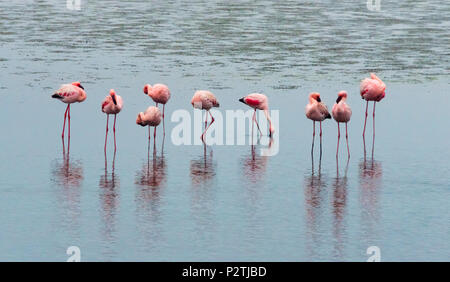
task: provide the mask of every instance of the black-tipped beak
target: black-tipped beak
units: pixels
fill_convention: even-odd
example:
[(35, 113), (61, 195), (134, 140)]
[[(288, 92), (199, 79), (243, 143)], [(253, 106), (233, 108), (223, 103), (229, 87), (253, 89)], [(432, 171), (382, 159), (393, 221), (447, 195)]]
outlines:
[(84, 90), (84, 88), (80, 83), (79, 88), (80, 88)]
[(245, 104), (246, 104), (244, 98), (240, 98), (242, 99), (239, 99), (239, 101)]
[(342, 97), (343, 96), (339, 96), (336, 101), (337, 104), (341, 101)]
[(114, 104), (117, 105), (117, 103), (115, 95), (113, 95), (111, 96)]
[(317, 97), (316, 99), (320, 104), (321, 100), (320, 97)]

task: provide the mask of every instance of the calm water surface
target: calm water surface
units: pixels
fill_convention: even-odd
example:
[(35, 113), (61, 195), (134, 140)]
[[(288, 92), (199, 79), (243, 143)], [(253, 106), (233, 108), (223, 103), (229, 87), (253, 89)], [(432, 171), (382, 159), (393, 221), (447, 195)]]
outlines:
[[(381, 12), (367, 10), (365, 1), (205, 1), (123, 1), (82, 1), (81, 11), (66, 10), (65, 1), (41, 1), (25, 0), (0, 2), (0, 233), (0, 260), (67, 260), (66, 248), (79, 245), (83, 261), (177, 261), (184, 260), (365, 261), (367, 247), (380, 246), (382, 260), (449, 260), (450, 195), (449, 90), (450, 4), (446, 1), (381, 1)], [(171, 130), (177, 124), (169, 120), (174, 110), (185, 109), (192, 113), (190, 102), (193, 91), (208, 88), (220, 99), (221, 111), (247, 108), (236, 100), (246, 94), (257, 91), (268, 94), (272, 110), (279, 110), (279, 126), (275, 140), (280, 152), (273, 157), (262, 157), (258, 151), (266, 145), (216, 146), (175, 146), (171, 140)], [(349, 125), (351, 160), (346, 164), (345, 143), (341, 143), (340, 161), (338, 167), (335, 158), (337, 131), (335, 121), (324, 122), (323, 156), (320, 162), (317, 142), (313, 161), (310, 154), (312, 125), (303, 115), (309, 91), (318, 91), (330, 108), (341, 88), (348, 90), (354, 117)], [(166, 109), (166, 138), (160, 136), (148, 147), (147, 130), (135, 125), (136, 114), (152, 103), (141, 91), (144, 83), (168, 83), (173, 96)], [(366, 159), (361, 136), (365, 105), (359, 96), (359, 82), (373, 70), (388, 84), (387, 96), (377, 107), (376, 142), (372, 158), (372, 122), (369, 118)], [(87, 101), (72, 106), (72, 133), (70, 153), (64, 155), (60, 136), (65, 106), (49, 97), (58, 85), (75, 80), (81, 80), (88, 94)], [(115, 157), (110, 143), (106, 160), (103, 151), (105, 117), (99, 105), (111, 87), (125, 99), (125, 107), (118, 117), (117, 132), (118, 151)]]

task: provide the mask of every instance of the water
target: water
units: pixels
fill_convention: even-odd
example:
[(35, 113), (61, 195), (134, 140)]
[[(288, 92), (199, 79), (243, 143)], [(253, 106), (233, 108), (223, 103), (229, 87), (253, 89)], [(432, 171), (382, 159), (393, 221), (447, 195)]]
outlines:
[[(0, 260), (47, 260), (66, 261), (68, 246), (79, 246), (82, 261), (206, 261), (210, 260), (241, 261), (366, 261), (368, 246), (379, 246), (382, 261), (448, 260), (450, 160), (448, 125), (449, 86), (450, 6), (446, 1), (405, 1), (398, 3), (382, 1), (380, 12), (367, 10), (365, 1), (300, 1), (190, 1), (190, 5), (177, 1), (82, 1), (81, 11), (67, 10), (64, 1), (24, 1), (0, 2), (0, 156)], [(279, 110), (280, 121), (275, 138), (280, 152), (272, 157), (261, 157), (258, 151), (266, 146), (174, 146), (170, 133), (177, 123), (169, 121), (173, 112), (183, 108), (192, 113), (190, 98), (196, 89), (209, 89), (220, 99), (221, 111), (247, 108), (236, 100), (246, 94), (257, 91), (268, 93), (272, 110)], [(346, 166), (345, 143), (341, 143), (339, 170), (335, 158), (337, 135), (335, 122), (324, 122), (323, 156), (320, 165), (317, 138), (313, 166), (310, 153), (312, 125), (303, 115), (308, 93), (317, 90), (330, 108), (340, 89), (348, 90), (354, 117), (349, 125), (351, 159)], [(144, 83), (168, 83), (173, 96), (166, 108), (166, 137), (147, 147), (147, 131), (135, 124), (136, 115), (152, 103), (142, 92)], [(366, 160), (361, 136), (365, 106), (358, 93), (359, 82), (373, 70), (388, 84), (387, 97), (377, 105), (375, 149), (372, 159), (372, 118), (368, 122)], [(49, 97), (60, 84), (81, 80), (88, 93), (88, 100), (72, 107), (72, 137), (69, 157), (64, 155), (60, 136), (65, 106)], [(103, 151), (105, 117), (100, 110), (100, 103), (111, 87), (124, 98), (125, 106), (117, 121), (118, 152), (114, 159), (110, 141), (106, 163)]]

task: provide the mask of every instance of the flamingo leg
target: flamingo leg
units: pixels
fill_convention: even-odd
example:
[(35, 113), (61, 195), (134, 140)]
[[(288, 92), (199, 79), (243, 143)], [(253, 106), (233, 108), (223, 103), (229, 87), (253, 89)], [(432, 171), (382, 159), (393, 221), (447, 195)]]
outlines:
[(104, 149), (106, 155), (107, 138), (108, 132), (109, 114), (107, 114), (107, 115), (107, 120), (106, 127), (105, 138), (105, 142)]
[(64, 135), (66, 120), (69, 107), (69, 104), (66, 108), (66, 110), (64, 116), (64, 120), (62, 134), (62, 138), (64, 138)]
[(151, 128), (152, 127), (148, 126), (148, 138), (150, 141), (151, 134), (151, 130), (150, 132)]
[(366, 106), (365, 119), (363, 133), (363, 138), (365, 138), (366, 122), (367, 122), (368, 112), (368, 106), (369, 102), (368, 100)]
[(373, 136), (372, 151), (372, 161), (373, 159), (374, 150), (375, 136), (375, 111), (376, 101), (374, 101), (373, 114)]
[(70, 141), (70, 118), (71, 120), (70, 113), (70, 103), (68, 106), (68, 138)]
[(116, 152), (116, 131), (115, 127), (116, 123), (116, 113), (114, 116), (114, 117), (113, 134), (114, 132), (114, 148), (115, 148), (114, 152)]
[(321, 122), (319, 122), (320, 126), (320, 159), (321, 161), (322, 153), (322, 127)]
[(347, 122), (345, 123), (346, 127), (346, 140), (348, 152), (348, 159), (350, 159), (349, 142), (348, 141), (348, 131), (347, 126), (348, 128), (347, 124), (348, 124)]
[(209, 113), (209, 116), (210, 114), (212, 120), (211, 122), (205, 130), (202, 135), (202, 140), (204, 140), (204, 136), (206, 133), (206, 132), (209, 128), (214, 122), (215, 120), (213, 116), (212, 115), (208, 109), (207, 114)]
[(337, 122), (338, 128), (338, 135), (337, 144), (336, 159), (338, 159), (339, 146), (340, 136), (340, 126), (339, 122)]
[(254, 111), (253, 120), (256, 124), (259, 132), (260, 134), (261, 136), (262, 134), (262, 133), (260, 129), (259, 125), (257, 121), (256, 114), (256, 108)]
[(312, 141), (311, 156), (313, 157), (314, 142), (315, 136), (315, 121), (313, 121), (313, 130)]
[(154, 140), (156, 137), (156, 125), (154, 128)]
[(208, 114), (206, 111), (205, 116), (205, 127), (204, 127), (206, 131), (208, 118)]
[(163, 115), (162, 113), (163, 121), (163, 136), (165, 136), (165, 113), (164, 115), (165, 111), (165, 104), (163, 104)]

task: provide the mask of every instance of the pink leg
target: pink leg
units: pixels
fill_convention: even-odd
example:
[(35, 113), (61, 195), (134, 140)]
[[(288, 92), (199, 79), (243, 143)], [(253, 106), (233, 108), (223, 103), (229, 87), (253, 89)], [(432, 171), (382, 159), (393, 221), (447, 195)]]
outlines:
[(114, 138), (114, 144), (115, 148), (114, 152), (116, 152), (116, 131), (115, 127), (116, 123), (116, 113), (114, 116), (114, 124), (113, 128)]
[(71, 133), (70, 128), (70, 118), (71, 120), (70, 113), (70, 103), (68, 106), (68, 138), (70, 141), (70, 134), (71, 136), (70, 131)]
[(257, 121), (256, 114), (256, 109), (255, 109), (253, 117), (253, 119), (257, 126), (258, 130), (260, 134), (261, 136), (262, 134), (262, 133), (260, 129), (259, 125)]
[(315, 135), (315, 121), (313, 121), (313, 132), (312, 143), (311, 156), (313, 156), (314, 143)]
[(69, 108), (69, 104), (66, 108), (65, 114), (64, 117), (63, 129), (62, 134), (62, 138), (64, 138), (64, 134), (66, 121), (67, 115)]
[(365, 119), (363, 133), (363, 138), (365, 138), (366, 122), (367, 122), (368, 112), (368, 106), (369, 102), (368, 100), (366, 106)]
[(347, 123), (346, 124), (346, 138), (348, 153), (348, 160), (350, 157), (349, 144), (348, 140), (348, 136)]
[(154, 128), (154, 138), (156, 138), (156, 125)]
[(320, 126), (320, 158), (321, 160), (322, 152), (322, 127), (321, 122), (319, 122)]
[(162, 113), (163, 121), (163, 136), (165, 136), (165, 118), (164, 120), (165, 116), (165, 104), (163, 104), (163, 115)]
[(338, 133), (337, 146), (336, 159), (338, 159), (339, 146), (340, 136), (340, 127), (339, 122), (337, 122), (338, 128)]
[(152, 127), (148, 126), (148, 138), (150, 141), (151, 134), (151, 130), (150, 132), (151, 128)]
[(205, 116), (205, 127), (204, 127), (206, 131), (208, 118), (208, 114), (206, 111)]
[(104, 150), (106, 154), (107, 139), (108, 133), (109, 114), (107, 114), (107, 119), (106, 128), (105, 139)]
[(375, 137), (375, 111), (376, 101), (374, 101), (373, 114), (373, 140)]
[(210, 114), (212, 120), (211, 122), (205, 130), (202, 135), (202, 140), (204, 140), (204, 136), (206, 133), (206, 132), (212, 124), (213, 124), (215, 120), (214, 118), (209, 111), (208, 109), (207, 114), (209, 113), (209, 116)]

